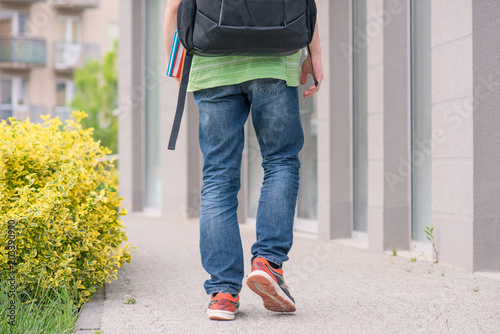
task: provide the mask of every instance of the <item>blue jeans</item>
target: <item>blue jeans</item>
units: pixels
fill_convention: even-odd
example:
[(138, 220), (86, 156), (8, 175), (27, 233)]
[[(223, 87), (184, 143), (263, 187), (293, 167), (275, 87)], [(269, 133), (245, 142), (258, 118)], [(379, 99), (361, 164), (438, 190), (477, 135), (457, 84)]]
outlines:
[(199, 90), (193, 94), (199, 109), (199, 142), (203, 157), (203, 184), (201, 192), (200, 217), (200, 248), (203, 268), (212, 276), (203, 284), (207, 294), (218, 292), (237, 294), (241, 291), (244, 274), (244, 259), (237, 217), (237, 194), (240, 188), (240, 176), (242, 153), (244, 145), (244, 126), (251, 110), (252, 118), (263, 160), (264, 178), (261, 190), (256, 220), (257, 240), (252, 247), (252, 262), (255, 257), (263, 257), (279, 266), (288, 259), (288, 254), (293, 242), (293, 225), (299, 182), (299, 171), (300, 165), (298, 154), (303, 145), (304, 138), (299, 113), (298, 92), (296, 87), (288, 87), (284, 80), (270, 79), (258, 79), (239, 84)]

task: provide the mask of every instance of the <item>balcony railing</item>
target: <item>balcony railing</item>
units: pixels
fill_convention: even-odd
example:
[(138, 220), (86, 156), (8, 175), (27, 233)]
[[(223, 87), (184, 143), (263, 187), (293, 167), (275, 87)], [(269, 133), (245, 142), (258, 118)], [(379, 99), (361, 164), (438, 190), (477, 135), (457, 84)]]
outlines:
[(46, 41), (41, 39), (22, 37), (0, 36), (0, 68), (15, 69), (28, 69), (38, 67), (42, 67), (46, 65)]
[(59, 117), (59, 120), (63, 122), (68, 119), (70, 119), (70, 117), (72, 113), (72, 108), (65, 106), (55, 106), (53, 110), (53, 117)]
[(46, 0), (0, 0), (0, 4), (13, 4), (17, 5), (28, 4), (32, 4), (36, 2), (43, 2)]
[(72, 71), (84, 64), (84, 62), (90, 59), (100, 59), (100, 49), (99, 45), (93, 44), (73, 44), (69, 43), (55, 42), (54, 47), (54, 68), (59, 71)]
[(96, 44), (87, 43), (83, 45), (83, 62), (85, 62), (89, 60), (94, 60), (99, 59), (101, 58), (100, 45)]
[(78, 44), (55, 42), (54, 45), (54, 69), (62, 71), (69, 71), (73, 70), (81, 64), (82, 54), (82, 45)]
[(42, 115), (46, 115), (47, 113), (47, 109), (45, 106), (39, 105), (30, 105), (29, 115), (31, 123), (42, 123), (43, 121), (41, 118)]
[(10, 117), (14, 116), (14, 112), (12, 108), (8, 108), (7, 106), (2, 106), (2, 108), (0, 108), (0, 120), (6, 120)]
[(53, 5), (57, 8), (67, 9), (78, 10), (83, 10), (91, 8), (95, 8), (99, 7), (101, 1), (99, 0), (53, 0)]

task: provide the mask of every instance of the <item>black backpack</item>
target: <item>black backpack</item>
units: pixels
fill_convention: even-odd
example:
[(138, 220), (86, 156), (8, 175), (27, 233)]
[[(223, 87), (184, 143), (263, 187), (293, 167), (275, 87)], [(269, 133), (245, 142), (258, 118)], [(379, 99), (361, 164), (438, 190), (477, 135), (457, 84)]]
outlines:
[(190, 68), (193, 55), (210, 56), (232, 55), (269, 56), (281, 56), (290, 55), (305, 47), (311, 42), (316, 22), (317, 8), (314, 0), (182, 0), (179, 5), (177, 16), (177, 28), (181, 42), (187, 51), (183, 69), (176, 113), (168, 148), (174, 151), (183, 112)]

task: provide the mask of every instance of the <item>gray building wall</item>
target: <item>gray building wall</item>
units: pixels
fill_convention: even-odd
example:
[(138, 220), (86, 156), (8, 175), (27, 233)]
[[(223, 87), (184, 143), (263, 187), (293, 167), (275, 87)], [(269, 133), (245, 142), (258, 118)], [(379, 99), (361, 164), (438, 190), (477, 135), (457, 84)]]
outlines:
[(473, 201), (474, 222), (473, 233), (473, 271), (500, 271), (500, 168), (500, 114), (499, 110), (500, 104), (500, 22), (498, 18), (500, 14), (500, 2), (492, 0), (485, 1), (474, 1), (472, 5), (473, 21), (473, 61), (474, 91), (473, 100), (474, 112), (472, 117), (473, 123), (473, 140), (474, 144)]

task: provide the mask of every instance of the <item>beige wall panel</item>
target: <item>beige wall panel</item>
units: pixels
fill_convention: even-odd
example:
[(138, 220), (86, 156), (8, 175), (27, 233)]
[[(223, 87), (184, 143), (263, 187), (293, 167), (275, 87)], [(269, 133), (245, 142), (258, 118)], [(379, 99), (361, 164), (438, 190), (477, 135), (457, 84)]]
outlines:
[(368, 216), (369, 218), (367, 230), (368, 234), (368, 246), (371, 250), (380, 252), (384, 251), (384, 242), (383, 237), (384, 225), (383, 218), (384, 220), (383, 208), (368, 206)]
[[(383, 162), (370, 161), (368, 164), (368, 205), (382, 208), (384, 204), (384, 187)], [(367, 218), (370, 220), (370, 217)]]
[[(435, 158), (471, 158), (473, 155), (473, 128), (472, 105), (472, 99), (468, 98), (459, 101), (439, 104), (432, 109), (432, 120), (434, 136), (432, 146), (432, 156)], [(422, 150), (427, 150), (429, 146), (427, 142), (425, 146)]]
[(458, 41), (432, 49), (432, 101), (435, 103), (472, 96), (473, 79), (472, 64), (472, 37), (459, 40)]
[(83, 16), (84, 23), (83, 28), (83, 37), (84, 43), (94, 43), (100, 45), (101, 56), (108, 50), (108, 47), (112, 42), (109, 37), (109, 23), (118, 24), (119, 16), (119, 0), (102, 0), (98, 9), (91, 9), (84, 11)]
[(384, 66), (377, 66), (379, 67), (372, 68), (368, 70), (368, 84), (367, 88), (368, 92), (368, 98), (367, 109), (368, 113), (373, 113), (382, 112), (384, 109), (384, 87), (383, 83), (384, 75)]
[(438, 251), (439, 262), (446, 264), (450, 264), (464, 269), (469, 272), (472, 271), (473, 255), (472, 248), (473, 250), (473, 222), (471, 218), (449, 215), (440, 215), (434, 214), (432, 220), (432, 224), (435, 228), (436, 247)]
[[(383, 125), (383, 113), (374, 113), (368, 115), (368, 158), (369, 162), (374, 160), (382, 162), (383, 158), (383, 132), (384, 134)], [(384, 189), (380, 189), (381, 192)]]
[(432, 17), (431, 15), (432, 25), (432, 33), (431, 42), (432, 46), (438, 46), (467, 36), (472, 34), (472, 0), (432, 0), (431, 5)]
[[(472, 231), (473, 209), (473, 164), (472, 109), (471, 98), (473, 94), (472, 23), (472, 0), (433, 0), (431, 4), (432, 44), (432, 99), (433, 106), (432, 115), (432, 221), (435, 231), (440, 261), (461, 267), (468, 271), (472, 271), (473, 235)], [(429, 143), (426, 143), (422, 150), (429, 150)]]
[(473, 168), (472, 159), (434, 159), (432, 169), (433, 198), (432, 209), (434, 213), (441, 213), (459, 215), (469, 217), (473, 217)]

